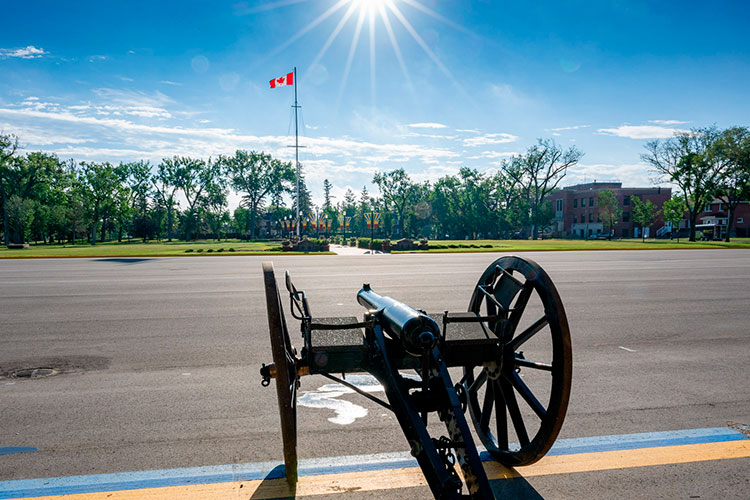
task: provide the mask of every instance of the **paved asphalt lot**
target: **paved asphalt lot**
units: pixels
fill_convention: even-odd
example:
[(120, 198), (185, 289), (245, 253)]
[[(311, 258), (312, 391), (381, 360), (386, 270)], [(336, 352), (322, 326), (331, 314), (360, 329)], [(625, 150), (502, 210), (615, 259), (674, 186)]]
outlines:
[[(259, 257), (184, 257), (148, 259), (56, 259), (0, 261), (0, 374), (19, 368), (55, 366), (61, 375), (35, 380), (0, 378), (0, 446), (38, 447), (36, 452), (0, 455), (0, 480), (280, 460), (282, 452), (274, 389), (261, 387), (257, 367), (271, 359)], [(526, 253), (548, 271), (563, 298), (573, 337), (574, 370), (572, 398), (561, 437), (578, 437), (750, 424), (750, 325), (750, 250), (690, 250)], [(361, 316), (354, 296), (365, 280), (377, 291), (430, 311), (465, 310), (472, 289), (484, 268), (500, 254), (463, 254), (344, 256), (276, 256), (277, 277), (289, 268), (297, 287), (307, 291), (315, 316)], [(624, 498), (747, 498), (750, 458), (531, 478), (528, 487), (545, 498), (597, 498), (613, 496)], [(346, 426), (329, 423), (329, 410), (299, 408), (299, 457), (310, 458), (406, 450), (406, 445), (393, 418), (361, 398), (350, 395), (344, 398), (370, 409), (368, 416)], [(314, 390), (326, 382), (313, 377), (303, 379), (302, 390)], [(394, 498), (428, 495), (422, 489), (394, 494)]]

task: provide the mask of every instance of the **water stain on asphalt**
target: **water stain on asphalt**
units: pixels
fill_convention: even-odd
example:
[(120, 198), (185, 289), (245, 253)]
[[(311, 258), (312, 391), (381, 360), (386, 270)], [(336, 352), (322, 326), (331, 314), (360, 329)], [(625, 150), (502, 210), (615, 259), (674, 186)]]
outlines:
[(80, 373), (107, 369), (111, 362), (111, 358), (101, 356), (72, 355), (66, 356), (42, 357), (22, 360), (0, 361), (0, 378), (11, 378), (17, 380), (37, 380), (65, 374)]

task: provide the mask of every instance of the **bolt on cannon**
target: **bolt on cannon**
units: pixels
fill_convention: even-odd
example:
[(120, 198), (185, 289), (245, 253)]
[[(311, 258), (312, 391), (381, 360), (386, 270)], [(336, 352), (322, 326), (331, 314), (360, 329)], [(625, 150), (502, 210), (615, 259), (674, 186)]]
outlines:
[[(524, 466), (540, 460), (552, 446), (561, 428), (568, 405), (572, 372), (572, 355), (569, 329), (563, 305), (551, 279), (539, 265), (528, 259), (510, 256), (495, 260), (481, 276), (469, 301), (468, 311), (430, 314), (375, 292), (365, 283), (356, 298), (366, 310), (361, 321), (354, 318), (313, 318), (305, 292), (296, 289), (287, 271), (285, 278), (292, 315), (300, 324), (303, 346), (299, 354), (292, 345), (272, 263), (263, 263), (263, 269), (273, 363), (261, 368), (262, 383), (265, 387), (275, 378), (280, 413), (286, 478), (291, 485), (297, 483), (297, 393), (302, 375), (319, 374), (341, 384), (393, 412), (435, 498), (465, 498), (490, 499), (494, 496), (468, 422), (491, 457), (506, 466)], [(385, 401), (334, 375), (367, 371), (384, 386)], [(432, 413), (445, 425), (446, 435), (434, 438), (426, 427)]]

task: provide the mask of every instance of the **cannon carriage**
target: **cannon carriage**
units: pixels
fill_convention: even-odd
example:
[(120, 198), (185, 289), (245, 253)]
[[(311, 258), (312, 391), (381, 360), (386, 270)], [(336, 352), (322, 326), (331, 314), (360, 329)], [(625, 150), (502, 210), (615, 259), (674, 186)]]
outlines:
[[(465, 312), (426, 313), (392, 298), (379, 295), (365, 283), (356, 298), (365, 309), (364, 318), (314, 318), (304, 291), (296, 289), (287, 271), (285, 281), (292, 316), (300, 323), (302, 346), (299, 352), (293, 347), (272, 263), (263, 263), (263, 270), (273, 362), (260, 368), (264, 386), (275, 378), (280, 413), (286, 478), (293, 485), (297, 480), (297, 394), (303, 375), (318, 374), (338, 382), (394, 413), (435, 498), (494, 498), (469, 421), (477, 437), (492, 458), (507, 466), (521, 466), (536, 462), (550, 449), (562, 426), (569, 398), (572, 368), (570, 334), (562, 302), (549, 276), (533, 261), (517, 257), (502, 257), (493, 262), (480, 277)], [(386, 401), (345, 381), (344, 373), (369, 372), (383, 385)], [(432, 413), (445, 424), (446, 436), (433, 437), (426, 427)]]

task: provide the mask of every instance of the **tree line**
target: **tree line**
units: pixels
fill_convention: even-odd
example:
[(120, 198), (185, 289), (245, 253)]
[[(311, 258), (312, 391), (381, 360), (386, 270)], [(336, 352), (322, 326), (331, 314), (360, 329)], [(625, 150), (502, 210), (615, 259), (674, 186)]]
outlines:
[[(282, 221), (296, 218), (298, 200), (293, 165), (262, 152), (237, 150), (234, 155), (205, 159), (178, 156), (163, 159), (156, 167), (145, 161), (122, 163), (61, 161), (56, 155), (42, 152), (20, 153), (16, 136), (0, 133), (0, 203), (4, 244), (32, 241), (77, 243), (129, 238), (148, 240), (236, 237), (246, 239), (277, 237), (286, 234)], [(551, 224), (555, 212), (547, 199), (584, 154), (575, 147), (564, 149), (549, 139), (540, 139), (523, 153), (504, 159), (496, 170), (484, 172), (466, 167), (431, 182), (416, 182), (403, 168), (374, 174), (372, 181), (380, 193), (372, 196), (364, 186), (358, 196), (349, 188), (339, 201), (332, 196), (333, 185), (327, 178), (323, 185), (323, 203), (314, 205), (302, 171), (300, 176), (299, 205), (303, 219), (330, 219), (330, 232), (370, 236), (364, 214), (381, 213), (378, 236), (447, 238), (454, 239), (535, 237)], [(750, 134), (745, 126), (721, 130), (711, 127), (678, 133), (672, 138), (647, 142), (642, 158), (662, 180), (678, 185), (678, 194), (663, 210), (665, 219), (677, 224), (686, 211), (694, 241), (697, 216), (712, 198), (720, 198), (728, 207), (730, 232), (737, 204), (750, 198)], [(240, 205), (230, 213), (227, 201), (230, 189), (241, 197)], [(637, 216), (644, 221), (653, 219), (656, 207), (645, 205)], [(616, 205), (606, 215), (601, 208), (600, 217), (614, 223), (619, 217)], [(318, 226), (300, 224), (306, 234), (322, 234)]]
[(696, 240), (697, 217), (713, 199), (719, 199), (727, 208), (728, 219), (725, 240), (729, 242), (738, 204), (750, 200), (750, 132), (747, 127), (732, 127), (722, 130), (714, 126), (679, 132), (669, 139), (649, 141), (645, 147), (646, 151), (641, 157), (643, 161), (650, 165), (660, 180), (669, 182), (678, 186), (676, 197), (664, 210), (665, 219), (676, 225), (683, 219), (683, 214), (687, 212), (690, 242)]
[[(237, 150), (234, 155), (203, 159), (174, 156), (154, 166), (145, 161), (121, 163), (61, 161), (56, 155), (42, 152), (19, 153), (17, 136), (0, 133), (0, 197), (4, 243), (32, 241), (68, 243), (101, 241), (128, 238), (173, 240), (229, 236), (252, 239), (284, 235), (282, 221), (296, 218), (297, 201), (294, 165), (261, 152)], [(332, 194), (333, 184), (325, 179), (322, 205), (314, 205), (302, 171), (300, 176), (299, 205), (304, 218), (331, 220), (330, 231), (369, 236), (364, 213), (381, 213), (378, 235), (395, 237), (490, 238), (535, 235), (552, 220), (553, 211), (546, 199), (583, 154), (574, 147), (565, 150), (552, 141), (540, 139), (523, 154), (507, 159), (495, 173), (482, 173), (475, 169), (461, 168), (457, 175), (447, 175), (433, 182), (415, 182), (403, 168), (374, 174), (373, 181), (380, 195), (371, 195), (364, 186), (358, 197), (350, 188), (337, 202)], [(230, 214), (227, 201), (230, 188), (241, 197), (240, 205)], [(307, 224), (306, 234), (320, 234), (320, 230)], [(351, 223), (344, 229), (347, 216)]]

